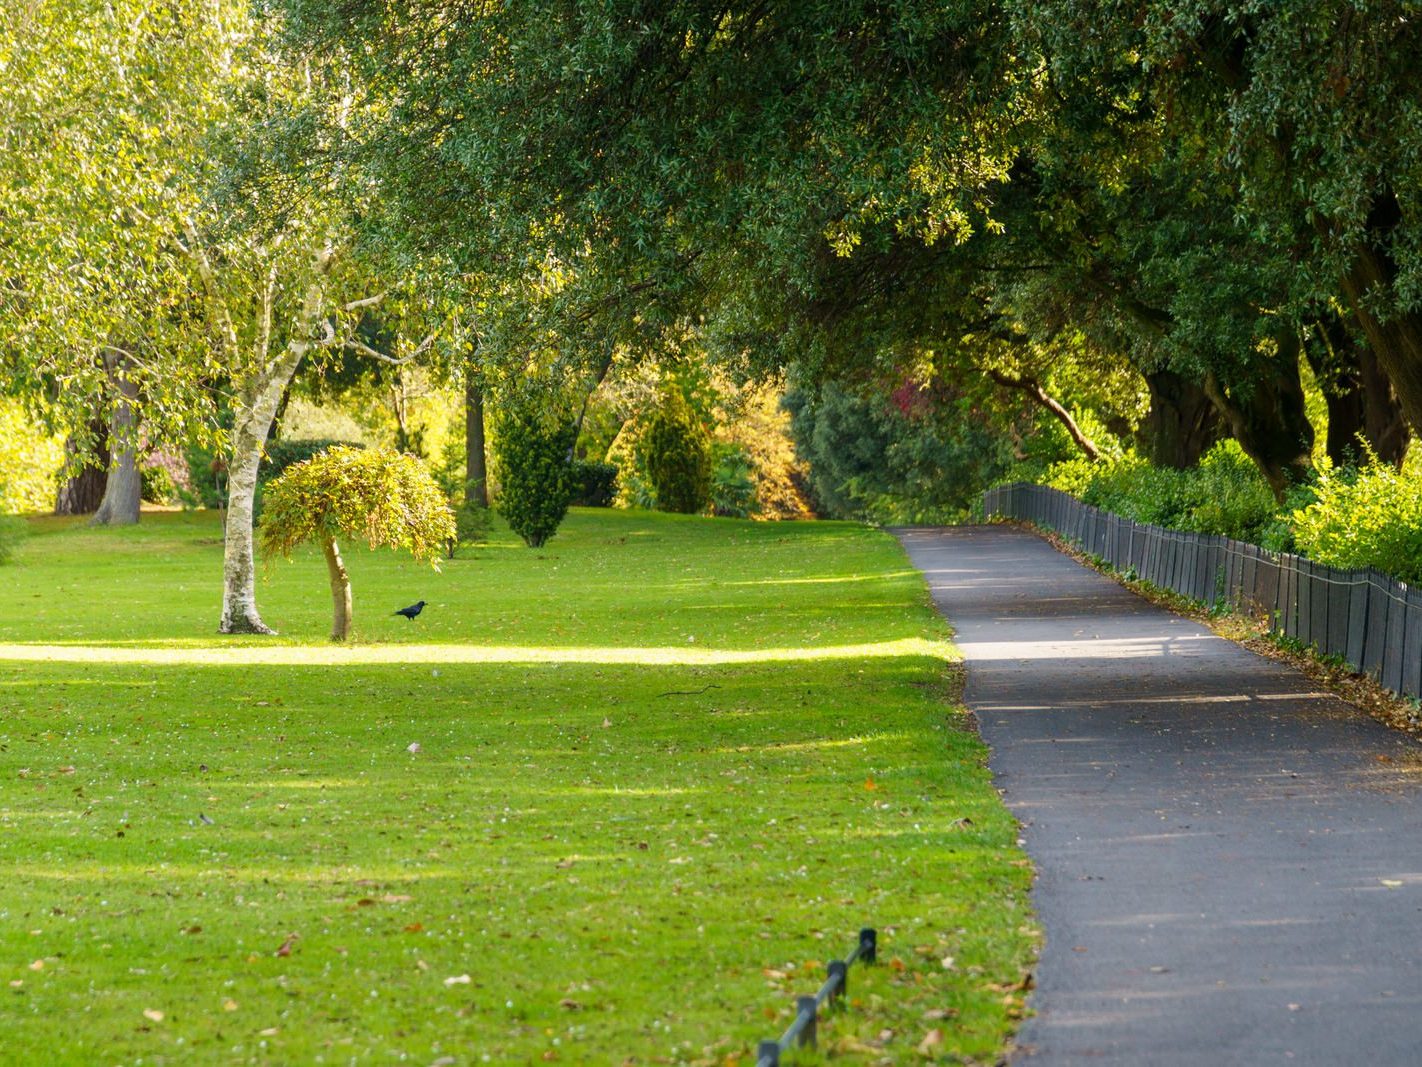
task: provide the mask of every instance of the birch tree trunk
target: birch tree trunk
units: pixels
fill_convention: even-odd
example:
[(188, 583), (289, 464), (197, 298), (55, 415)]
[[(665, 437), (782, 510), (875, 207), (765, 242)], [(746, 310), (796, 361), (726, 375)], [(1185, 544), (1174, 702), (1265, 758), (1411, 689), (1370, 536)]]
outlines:
[(228, 470), (228, 507), (224, 538), (223, 606), (218, 631), (225, 634), (246, 633), (275, 634), (261, 619), (255, 601), (254, 505), (258, 471), (266, 441), (285, 391), (305, 355), (316, 345), (325, 309), (325, 276), (334, 254), (328, 245), (315, 256), (316, 273), (307, 288), (290, 341), (275, 360), (266, 358), (270, 330), (271, 302), (275, 274), (269, 281), (257, 346), (256, 370), (241, 387), (241, 400), (233, 430), (232, 453)]
[(118, 399), (110, 423), (111, 459), (102, 499), (89, 525), (116, 526), (138, 524), (141, 502), (141, 479), (137, 463), (138, 434), (133, 402), (137, 397), (137, 388), (124, 374), (123, 357), (116, 354), (105, 354), (105, 365), (118, 394)]
[(304, 355), (304, 348), (296, 351), (294, 344), (283, 351), (281, 357), (256, 377), (243, 392), (243, 400), (233, 429), (232, 454), (228, 468), (228, 506), (224, 542), (223, 605), (219, 629), (221, 633), (276, 633), (261, 620), (255, 601), (254, 508), (258, 469), (280, 399)]

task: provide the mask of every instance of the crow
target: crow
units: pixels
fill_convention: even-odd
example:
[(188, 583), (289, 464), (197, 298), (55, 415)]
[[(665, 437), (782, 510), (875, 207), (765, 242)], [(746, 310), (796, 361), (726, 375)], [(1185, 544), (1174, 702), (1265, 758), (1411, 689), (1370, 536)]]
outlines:
[(392, 614), (405, 616), (408, 620), (412, 620), (421, 613), (427, 602), (421, 600), (412, 605), (398, 610)]

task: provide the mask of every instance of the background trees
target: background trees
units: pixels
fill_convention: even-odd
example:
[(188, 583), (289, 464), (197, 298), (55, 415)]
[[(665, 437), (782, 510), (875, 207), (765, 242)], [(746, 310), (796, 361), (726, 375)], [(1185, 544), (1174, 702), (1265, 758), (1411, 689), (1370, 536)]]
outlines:
[[(992, 479), (1133, 453), (1172, 470), (1191, 470), (1224, 437), (1235, 439), (1278, 505), (1322, 463), (1401, 462), (1422, 410), (1422, 240), (1417, 237), (1416, 18), (1395, 0), (1289, 9), (1166, 0), (1129, 8), (1101, 0), (724, 3), (611, 1), (595, 10), (561, 0), (476, 8), (456, 1), (169, 5), (66, 3), (0, 16), (4, 134), (15, 158), (0, 180), (0, 333), (9, 389), (69, 440), (75, 464), (107, 447), (116, 471), (128, 471), (138, 444), (208, 436), (219, 449), (230, 500), (224, 630), (264, 630), (252, 591), (251, 523), (260, 454), (289, 396), (381, 398), (397, 446), (425, 452), (447, 486), (481, 506), (498, 483), (484, 468), (486, 412), (515, 429), (529, 409), (571, 460), (622, 462), (621, 498), (653, 504), (649, 467), (636, 448), (670, 367), (691, 367), (725, 399), (752, 382), (794, 381), (795, 436), (809, 476), (764, 473), (777, 451), (736, 440), (734, 402), (685, 397), (714, 440), (710, 507), (734, 515), (810, 484), (826, 514), (957, 516)], [(464, 453), (421, 441), (408, 404), (414, 388), (441, 399), (464, 429)], [(505, 491), (523, 476), (502, 462)]]

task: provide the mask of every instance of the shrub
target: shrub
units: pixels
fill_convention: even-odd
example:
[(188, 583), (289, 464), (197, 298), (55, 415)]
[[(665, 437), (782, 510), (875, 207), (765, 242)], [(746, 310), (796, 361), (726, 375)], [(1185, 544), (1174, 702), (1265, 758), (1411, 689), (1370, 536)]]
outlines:
[(178, 496), (181, 503), (186, 507), (220, 508), (226, 505), (226, 461), (220, 454), (206, 446), (190, 445), (183, 452), (188, 467), (190, 488), (185, 490), (179, 486)]
[(497, 414), (494, 451), (502, 488), (497, 505), (512, 530), (532, 548), (542, 547), (558, 528), (565, 515), (574, 490), (569, 456), (576, 436), (576, 425), (561, 411), (540, 403), (536, 397), (509, 397)]
[(349, 580), (337, 546), (336, 537), (359, 537), (371, 546), (409, 550), (415, 557), (435, 563), (441, 551), (456, 534), (454, 518), (441, 491), (419, 459), (390, 450), (335, 446), (309, 459), (294, 463), (266, 487), (260, 534), (263, 550), (288, 556), (295, 546), (308, 541), (320, 545), (326, 557), (334, 602), (333, 640), (342, 641), (349, 635), (352, 611)]
[(1046, 472), (1044, 483), (1080, 498), (1084, 502), (1138, 522), (1193, 532), (1217, 534), (1278, 549), (1289, 534), (1281, 521), (1279, 507), (1263, 477), (1235, 440), (1224, 440), (1209, 451), (1197, 468), (1183, 471), (1153, 466), (1139, 457), (1093, 462), (1078, 458), (1056, 464)]
[(962, 518), (987, 488), (1013, 465), (1012, 447), (1007, 437), (995, 430), (967, 399), (946, 388), (916, 395), (904, 407), (875, 395), (863, 395), (828, 381), (816, 393), (794, 388), (784, 396), (796, 449), (809, 465), (809, 483), (816, 511), (825, 517), (859, 519), (880, 523), (952, 523)]
[(639, 445), (659, 510), (693, 514), (705, 511), (710, 504), (713, 471), (710, 438), (703, 424), (692, 412), (679, 388), (674, 385), (664, 388), (657, 408), (643, 431)]
[(457, 545), (478, 543), (488, 538), (492, 525), (491, 511), (474, 497), (471, 483), (465, 483), (463, 490), (463, 498), (455, 512), (455, 537), (451, 542), (449, 554), (452, 559)]
[(736, 518), (750, 518), (759, 511), (754, 463), (747, 449), (739, 445), (718, 443), (713, 450), (715, 461), (711, 491), (713, 513), (718, 516)]
[(140, 468), (141, 488), (141, 496), (144, 501), (155, 504), (166, 505), (171, 503), (177, 498), (178, 488), (176, 481), (167, 467), (156, 464), (145, 464)]
[(573, 486), (572, 504), (577, 506), (596, 507), (611, 507), (617, 493), (619, 469), (615, 464), (581, 459), (575, 459), (572, 465), (571, 475)]
[(1372, 464), (1358, 472), (1323, 473), (1315, 487), (1315, 502), (1294, 511), (1292, 517), (1298, 547), (1313, 559), (1342, 569), (1374, 567), (1410, 583), (1422, 582), (1422, 477), (1400, 473), (1387, 464)]

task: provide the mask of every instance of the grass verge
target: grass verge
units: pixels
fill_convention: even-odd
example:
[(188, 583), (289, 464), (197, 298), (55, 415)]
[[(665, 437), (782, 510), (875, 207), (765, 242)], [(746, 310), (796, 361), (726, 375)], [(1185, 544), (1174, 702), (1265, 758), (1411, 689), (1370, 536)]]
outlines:
[[(954, 655), (919, 577), (890, 538), (850, 524), (776, 525), (576, 511), (556, 540), (534, 553), (503, 537), (434, 574), (389, 554), (349, 551), (359, 642), (349, 651), (329, 647), (324, 563), (312, 553), (270, 569), (258, 597), (281, 638), (216, 639), (219, 530), (210, 515), (148, 516), (136, 530), (95, 531), (60, 520), (34, 521), (0, 587), (0, 1039), (0, 1050), (42, 1050), (50, 1063), (748, 1063), (753, 1045), (789, 1022), (793, 993), (813, 991), (824, 959), (844, 954), (862, 924), (880, 928), (883, 965), (851, 975), (851, 1009), (822, 1025), (821, 1044), (851, 1062), (994, 1061), (1022, 1008), (1017, 988), (1033, 949), (1027, 868), (956, 693)], [(414, 623), (387, 613), (419, 598), (431, 604)]]

